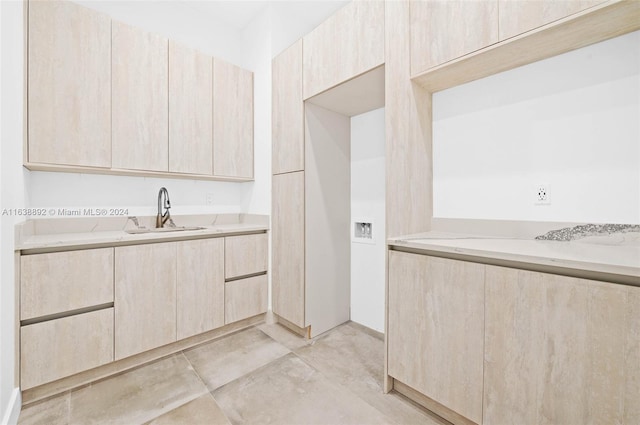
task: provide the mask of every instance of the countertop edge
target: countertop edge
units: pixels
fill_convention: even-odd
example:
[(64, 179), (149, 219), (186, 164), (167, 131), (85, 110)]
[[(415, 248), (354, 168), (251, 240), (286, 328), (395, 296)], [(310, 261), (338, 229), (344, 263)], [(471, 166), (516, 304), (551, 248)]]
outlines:
[(96, 232), (96, 237), (92, 239), (64, 241), (57, 242), (29, 243), (28, 240), (14, 249), (22, 255), (26, 255), (57, 252), (102, 248), (137, 245), (205, 239), (263, 233), (270, 231), (268, 225), (244, 225), (237, 228), (226, 229), (222, 230), (218, 229), (207, 229), (191, 231), (170, 233), (155, 233), (129, 234), (123, 231), (120, 236), (100, 236), (100, 232)]
[(393, 238), (387, 241), (387, 249), (394, 251), (400, 251), (460, 260), (498, 266), (516, 268), (526, 270), (608, 282), (640, 287), (640, 268), (563, 259), (559, 259), (512, 253), (458, 247), (444, 246), (434, 244), (414, 243)]

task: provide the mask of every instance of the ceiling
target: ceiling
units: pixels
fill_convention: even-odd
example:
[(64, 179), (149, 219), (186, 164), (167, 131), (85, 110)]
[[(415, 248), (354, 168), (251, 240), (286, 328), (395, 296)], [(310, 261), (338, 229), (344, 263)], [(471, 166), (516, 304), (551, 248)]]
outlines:
[(269, 6), (270, 1), (264, 0), (259, 1), (251, 0), (181, 0), (199, 12), (210, 16), (219, 22), (223, 22), (232, 27), (238, 30), (242, 30), (247, 27), (249, 23)]

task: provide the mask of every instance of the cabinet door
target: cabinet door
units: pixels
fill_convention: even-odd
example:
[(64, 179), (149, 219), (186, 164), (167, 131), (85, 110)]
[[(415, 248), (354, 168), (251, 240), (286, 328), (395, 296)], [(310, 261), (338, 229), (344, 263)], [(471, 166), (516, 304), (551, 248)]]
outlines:
[(575, 424), (582, 423), (638, 423), (637, 401), (640, 396), (640, 332), (638, 327), (640, 311), (640, 288), (629, 287), (554, 275), (487, 266), (486, 275), (486, 326), (485, 335), (484, 424), (531, 423)]
[(113, 302), (113, 248), (97, 249), (29, 255), (21, 256), (20, 318), (23, 320), (85, 308)]
[(388, 371), (389, 375), (476, 423), (482, 423), (482, 406), (484, 312), (484, 266), (479, 264), (392, 251), (389, 253), (388, 334)]
[(177, 242), (177, 340), (182, 339), (217, 328), (224, 325), (224, 238), (211, 239)]
[(28, 162), (99, 167), (109, 168), (111, 163), (111, 26), (109, 17), (67, 1), (30, 1), (29, 5), (28, 48)]
[(253, 178), (253, 73), (221, 60), (214, 58), (213, 91), (213, 145), (214, 149), (213, 158), (213, 171), (215, 176), (235, 177), (249, 179)]
[(418, 74), (431, 68), (485, 47), (498, 41), (498, 0), (432, 0), (428, 1), (410, 1), (411, 27), (411, 71), (412, 75)]
[(225, 324), (228, 324), (263, 313), (267, 312), (268, 281), (266, 275), (262, 275), (233, 281), (225, 283)]
[(603, 2), (605, 0), (499, 0), (499, 36), (500, 40), (504, 40), (576, 13)]
[(225, 278), (229, 279), (235, 277), (244, 276), (267, 271), (268, 257), (268, 239), (266, 233), (228, 237), (225, 238)]
[(114, 308), (96, 311), (38, 323), (21, 327), (20, 344), (21, 389), (24, 390), (102, 365), (113, 361), (113, 353), (114, 335), (113, 331), (114, 319)]
[(272, 136), (273, 156), (272, 173), (277, 174), (295, 171), (300, 171), (304, 169), (304, 109), (302, 91), (302, 40), (299, 40), (275, 58), (272, 63)]
[(343, 7), (303, 38), (304, 47), (303, 52), (303, 98), (307, 99), (319, 93), (383, 64), (385, 59), (384, 16), (385, 1), (353, 1)]
[(305, 327), (304, 306), (304, 286), (305, 282), (304, 273), (304, 239), (305, 235), (304, 216), (304, 172), (295, 172), (273, 176), (272, 185), (273, 206), (272, 225), (272, 282), (273, 312), (290, 322), (300, 327)]
[(117, 360), (170, 343), (176, 341), (176, 243), (160, 243), (154, 244), (120, 247), (115, 247), (115, 359)]
[(114, 168), (159, 171), (168, 171), (168, 40), (155, 34), (148, 33), (134, 27), (114, 21), (112, 25), (112, 118), (112, 151)]
[(213, 94), (212, 89), (213, 61), (211, 57), (170, 40), (169, 45), (169, 172), (191, 173), (209, 175), (213, 175)]

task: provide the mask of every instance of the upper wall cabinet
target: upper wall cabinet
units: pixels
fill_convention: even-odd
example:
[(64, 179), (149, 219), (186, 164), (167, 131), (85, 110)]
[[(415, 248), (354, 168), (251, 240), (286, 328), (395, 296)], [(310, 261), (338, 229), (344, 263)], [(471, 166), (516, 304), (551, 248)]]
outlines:
[(113, 168), (158, 171), (168, 171), (168, 40), (157, 35), (114, 21), (112, 27), (112, 71), (113, 77), (112, 98), (113, 130), (112, 138)]
[(213, 174), (213, 103), (212, 86), (213, 62), (211, 57), (183, 46), (170, 40), (169, 47), (169, 171), (174, 172), (204, 174), (209, 175)]
[(313, 31), (303, 38), (304, 45), (303, 56), (304, 71), (303, 97), (306, 99), (374, 68), (384, 63), (385, 52), (384, 33), (384, 1), (354, 1), (345, 6), (325, 21)]
[(111, 164), (111, 76), (110, 21), (109, 17), (69, 2), (37, 1), (29, 3), (28, 48), (28, 162), (80, 166), (103, 167), (109, 168)]
[(431, 0), (429, 1), (416, 1), (410, 2), (411, 25), (411, 73), (414, 75), (456, 58), (498, 42), (498, 0)]
[(272, 140), (273, 154), (272, 174), (278, 174), (296, 171), (302, 171), (304, 167), (304, 111), (302, 89), (302, 57), (303, 53), (302, 40), (299, 40), (275, 58), (272, 63)]
[(501, 41), (552, 22), (604, 2), (604, 0), (499, 0), (499, 35)]
[(213, 135), (213, 170), (215, 175), (219, 176), (245, 178), (249, 179), (253, 177), (253, 73), (221, 60), (214, 58), (213, 85)]

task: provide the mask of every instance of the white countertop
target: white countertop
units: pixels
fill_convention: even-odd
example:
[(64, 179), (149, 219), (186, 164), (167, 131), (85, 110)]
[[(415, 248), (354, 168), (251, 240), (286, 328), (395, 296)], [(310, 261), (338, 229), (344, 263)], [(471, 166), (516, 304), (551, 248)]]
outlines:
[(480, 262), (492, 263), (489, 260), (527, 264), (579, 271), (625, 276), (631, 279), (630, 283), (640, 285), (640, 233), (623, 233), (598, 236), (591, 236), (571, 241), (558, 241), (493, 237), (439, 232), (428, 232), (389, 239), (388, 246), (441, 254), (442, 256), (463, 257)]
[[(268, 231), (268, 216), (253, 216), (251, 220), (246, 220), (240, 215), (238, 220), (219, 220), (224, 222), (211, 224), (211, 220), (197, 220), (191, 219), (185, 222), (176, 217), (177, 225), (183, 225), (204, 227), (203, 229), (168, 232), (128, 233), (124, 230), (136, 229), (131, 223), (125, 220), (118, 223), (113, 223), (96, 222), (94, 226), (86, 221), (81, 225), (76, 226), (70, 219), (67, 223), (57, 223), (53, 220), (49, 220), (44, 226), (37, 222), (35, 226), (36, 231), (23, 231), (16, 239), (16, 250), (20, 250), (23, 254), (104, 247), (198, 239), (238, 234)], [(114, 224), (120, 228), (113, 229)], [(147, 228), (153, 227), (147, 224)]]

